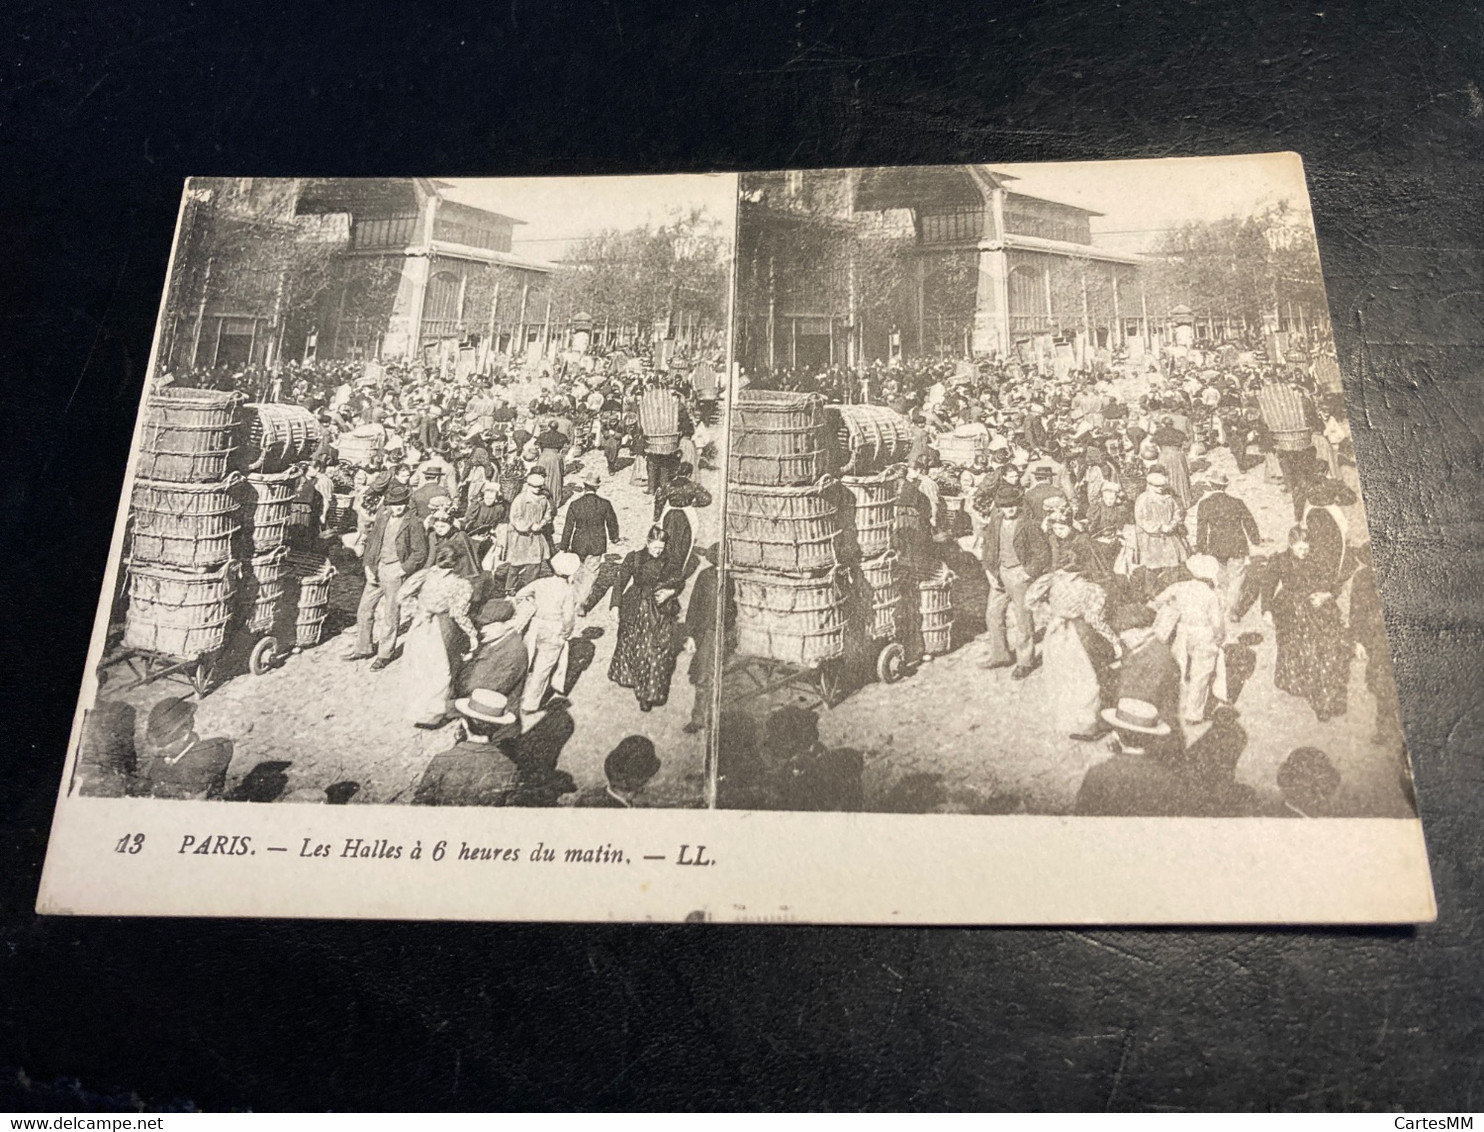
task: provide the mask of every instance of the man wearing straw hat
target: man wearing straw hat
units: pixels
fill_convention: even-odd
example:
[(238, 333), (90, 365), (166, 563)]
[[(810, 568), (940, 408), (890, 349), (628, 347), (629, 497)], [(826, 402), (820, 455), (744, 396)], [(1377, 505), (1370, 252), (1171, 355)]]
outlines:
[(413, 803), (420, 805), (508, 805), (516, 790), (520, 775), (504, 741), (515, 738), (519, 729), (518, 718), (504, 694), (489, 688), (474, 688), (467, 697), (456, 699), (454, 707), (463, 718), (462, 737), (453, 747), (434, 756), (414, 792)]
[(1131, 698), (1120, 698), (1115, 707), (1102, 709), (1102, 719), (1117, 732), (1112, 758), (1091, 767), (1085, 774), (1074, 805), (1074, 813), (1080, 816), (1176, 816), (1192, 812), (1194, 799), (1190, 777), (1172, 760), (1160, 757), (1151, 747), (1153, 741), (1169, 735), (1171, 730), (1152, 703)]

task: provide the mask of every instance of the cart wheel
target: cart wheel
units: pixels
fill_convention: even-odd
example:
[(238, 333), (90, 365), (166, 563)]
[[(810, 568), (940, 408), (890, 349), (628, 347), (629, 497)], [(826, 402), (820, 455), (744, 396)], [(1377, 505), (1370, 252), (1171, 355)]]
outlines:
[(886, 645), (878, 656), (876, 667), (878, 679), (884, 684), (893, 684), (901, 680), (905, 672), (905, 651), (901, 643), (893, 642)]
[(826, 661), (820, 666), (818, 680), (821, 696), (825, 705), (829, 707), (835, 706), (845, 698), (845, 666), (835, 661)]
[(277, 658), (278, 642), (274, 636), (266, 636), (255, 644), (250, 654), (248, 664), (250, 673), (256, 676), (262, 676), (272, 669)]
[(190, 672), (190, 676), (192, 687), (199, 698), (204, 698), (213, 689), (216, 667), (215, 659), (211, 657), (204, 657), (198, 660)]

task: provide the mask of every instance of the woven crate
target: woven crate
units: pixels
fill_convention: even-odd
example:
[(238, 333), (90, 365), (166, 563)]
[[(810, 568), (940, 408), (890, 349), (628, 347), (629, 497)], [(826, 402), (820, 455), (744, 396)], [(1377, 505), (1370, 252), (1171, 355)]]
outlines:
[(308, 461), (317, 447), (321, 437), (321, 424), (312, 412), (298, 405), (271, 403), (250, 403), (243, 407), (247, 425), (245, 442), (242, 447), (242, 463), (250, 470), (267, 473), (283, 472), (296, 463)]
[(977, 456), (988, 454), (988, 435), (974, 436), (960, 436), (950, 433), (937, 436), (937, 447), (942, 463), (963, 467), (971, 466)]
[(912, 429), (907, 419), (884, 405), (832, 405), (825, 408), (836, 449), (835, 470), (852, 475), (867, 476), (882, 472), (893, 465), (906, 462), (912, 445)]
[(869, 597), (870, 617), (865, 626), (866, 635), (873, 640), (893, 639), (897, 634), (897, 620), (901, 597), (898, 557), (895, 551), (889, 550), (883, 554), (862, 562), (860, 568)]
[(640, 398), (638, 407), (641, 427), (646, 443), (646, 455), (668, 455), (679, 451), (680, 431), (680, 404), (677, 396), (669, 390), (657, 388), (646, 391)]
[(782, 574), (734, 571), (731, 575), (737, 614), (737, 652), (809, 668), (845, 655), (846, 625), (843, 595), (833, 571), (819, 577), (801, 577)]
[(383, 458), (385, 439), (385, 432), (381, 425), (365, 423), (339, 436), (335, 445), (338, 462), (343, 465), (369, 468), (379, 466)]
[(193, 660), (222, 649), (231, 619), (241, 566), (233, 560), (212, 571), (190, 572), (131, 559), (126, 565), (129, 598), (123, 640), (125, 646), (184, 660)]
[(137, 479), (132, 489), (130, 515), (130, 554), (136, 560), (188, 569), (208, 569), (220, 566), (232, 557), (232, 541), (239, 528), (240, 506), (234, 494), (235, 477), (218, 484), (199, 484)]
[(851, 503), (841, 507), (840, 523), (845, 543), (853, 539), (860, 557), (873, 558), (889, 550), (896, 517), (896, 504), (906, 472), (905, 465), (898, 465), (879, 474), (871, 476), (842, 476), (840, 482)]
[(921, 628), (925, 654), (937, 655), (948, 652), (951, 644), (952, 618), (951, 587), (956, 575), (946, 567), (941, 567), (930, 577), (918, 581)]
[(290, 552), (286, 557), (286, 569), (290, 596), (295, 598), (297, 645), (302, 648), (312, 647), (320, 643), (329, 605), (329, 588), (336, 571), (327, 558), (321, 555), (301, 552)]
[(148, 397), (136, 473), (141, 478), (158, 481), (190, 483), (207, 483), (222, 480), (228, 475), (238, 441), (240, 394), (168, 387)]
[(286, 528), (291, 518), (297, 478), (293, 472), (272, 474), (253, 473), (245, 476), (240, 494), (243, 502), (243, 526), (254, 557), (266, 554), (284, 543)]
[(254, 634), (266, 634), (272, 630), (277, 620), (277, 614), (285, 589), (284, 571), (287, 547), (279, 546), (266, 554), (250, 559), (243, 581), (244, 599), (248, 606), (246, 628)]
[(830, 470), (829, 436), (822, 398), (811, 394), (742, 390), (733, 403), (727, 474), (732, 482), (762, 486), (795, 486), (813, 484)]
[(728, 560), (733, 566), (802, 574), (832, 567), (837, 563), (835, 543), (840, 533), (834, 482), (827, 478), (811, 487), (770, 487), (730, 483), (725, 518)]
[(1269, 384), (1260, 389), (1257, 394), (1258, 403), (1264, 422), (1273, 435), (1276, 449), (1286, 451), (1300, 451), (1312, 446), (1312, 433), (1307, 419), (1304, 394), (1295, 386), (1284, 384)]

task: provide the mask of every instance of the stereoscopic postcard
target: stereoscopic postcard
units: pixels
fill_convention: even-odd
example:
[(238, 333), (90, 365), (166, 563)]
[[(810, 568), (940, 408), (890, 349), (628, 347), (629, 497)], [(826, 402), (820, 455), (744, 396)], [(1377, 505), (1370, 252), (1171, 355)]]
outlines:
[(187, 183), (37, 908), (51, 914), (996, 924), (1414, 922), (1436, 915), (1316, 240), (1298, 156), (1278, 155), (1041, 165), (963, 165), (563, 179), (196, 178)]

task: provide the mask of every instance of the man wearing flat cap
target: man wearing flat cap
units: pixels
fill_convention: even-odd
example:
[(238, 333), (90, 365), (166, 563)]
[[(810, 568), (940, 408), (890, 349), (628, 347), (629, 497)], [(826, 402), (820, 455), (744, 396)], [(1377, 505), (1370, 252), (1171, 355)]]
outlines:
[(1137, 558), (1136, 566), (1140, 571), (1145, 593), (1151, 596), (1185, 559), (1187, 554), (1184, 532), (1184, 512), (1178, 500), (1171, 494), (1168, 478), (1164, 472), (1156, 470), (1148, 473), (1145, 490), (1135, 499), (1134, 512)]
[(357, 660), (373, 656), (373, 625), (376, 631), (374, 671), (385, 668), (394, 658), (401, 613), (400, 593), (403, 580), (427, 564), (428, 542), (426, 529), (410, 512), (410, 491), (405, 484), (394, 481), (385, 491), (383, 503), (367, 533), (364, 555), (366, 582), (357, 615), (357, 641), (355, 649), (346, 659)]
[(549, 534), (555, 514), (555, 506), (547, 491), (547, 477), (540, 469), (532, 469), (526, 476), (524, 485), (510, 507), (508, 542), (505, 559), (509, 566), (507, 592), (514, 593), (538, 576), (552, 552)]
[(1007, 484), (996, 490), (993, 508), (984, 516), (981, 557), (991, 588), (986, 617), (991, 654), (983, 666), (992, 669), (1015, 665), (1012, 678), (1024, 679), (1040, 664), (1035, 654), (1034, 630), (1025, 596), (1030, 583), (1049, 568), (1051, 552), (1044, 533), (1025, 511), (1023, 490)]

